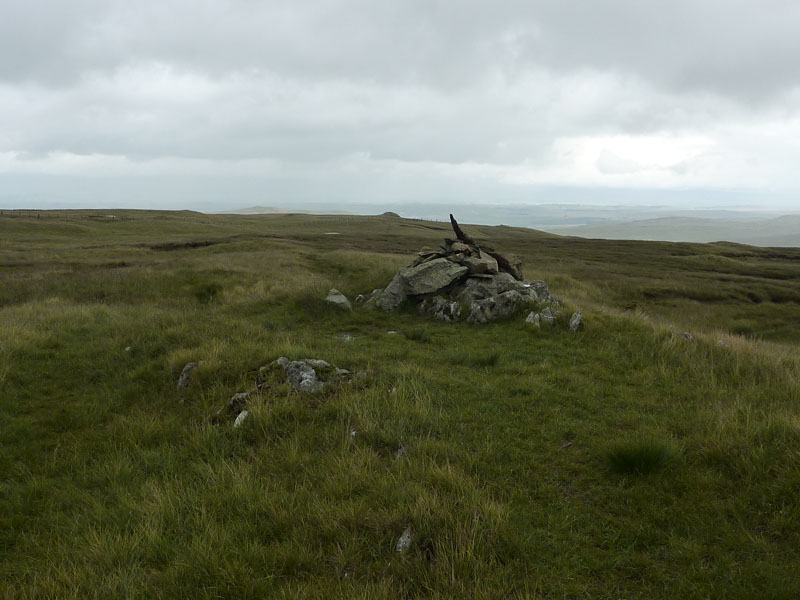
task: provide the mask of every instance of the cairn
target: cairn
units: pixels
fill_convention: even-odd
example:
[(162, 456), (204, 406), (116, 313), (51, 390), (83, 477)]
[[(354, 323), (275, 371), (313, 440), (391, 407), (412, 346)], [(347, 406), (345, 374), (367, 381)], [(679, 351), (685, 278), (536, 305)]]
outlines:
[(524, 281), (520, 261), (505, 257), (486, 244), (477, 242), (463, 231), (451, 213), (450, 220), (456, 239), (446, 238), (438, 249), (422, 248), (408, 265), (400, 269), (385, 289), (375, 289), (370, 295), (356, 297), (356, 303), (363, 303), (366, 307), (392, 311), (411, 298), (418, 303), (420, 311), (442, 321), (464, 320), (474, 323), (486, 323), (517, 312), (525, 308), (546, 305), (560, 305), (560, 301), (551, 295), (545, 281)]

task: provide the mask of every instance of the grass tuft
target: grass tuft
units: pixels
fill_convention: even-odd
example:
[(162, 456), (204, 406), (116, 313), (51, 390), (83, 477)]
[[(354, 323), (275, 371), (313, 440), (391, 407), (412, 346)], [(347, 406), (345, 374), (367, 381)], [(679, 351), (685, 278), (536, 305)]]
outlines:
[(644, 475), (656, 472), (664, 468), (677, 456), (677, 452), (670, 444), (654, 439), (645, 439), (623, 442), (617, 445), (607, 453), (607, 460), (611, 469), (617, 473), (623, 474)]

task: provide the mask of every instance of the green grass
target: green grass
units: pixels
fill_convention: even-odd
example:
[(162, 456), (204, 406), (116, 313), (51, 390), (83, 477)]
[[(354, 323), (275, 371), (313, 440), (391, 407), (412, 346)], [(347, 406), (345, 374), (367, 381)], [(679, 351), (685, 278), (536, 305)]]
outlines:
[(676, 451), (668, 444), (658, 440), (646, 439), (616, 444), (607, 454), (607, 459), (610, 466), (616, 473), (641, 475), (650, 474), (665, 468), (676, 455)]
[[(256, 217), (118, 211), (120, 221), (100, 221), (88, 212), (44, 212), (42, 218), (0, 217), (0, 576), (2, 598), (453, 598), (795, 598), (800, 590), (800, 460), (800, 363), (797, 357), (797, 305), (789, 299), (797, 287), (796, 251), (733, 246), (575, 240), (509, 228), (470, 227), (469, 232), (524, 257), (528, 277), (548, 279), (554, 292), (583, 310), (586, 328), (575, 335), (565, 325), (533, 331), (517, 319), (481, 326), (437, 323), (414, 313), (340, 312), (321, 301), (330, 286), (352, 297), (384, 284), (413, 251), (448, 234), (442, 224), (375, 218), (294, 216)], [(253, 389), (259, 368), (281, 356), (320, 358), (368, 376), (319, 396), (305, 397), (277, 384), (252, 397), (243, 426), (214, 418), (234, 393)], [(182, 404), (176, 377), (190, 360), (199, 362)], [(415, 532), (410, 551), (398, 555), (394, 544), (407, 526)], [(684, 328), (695, 332), (695, 342), (681, 337)]]

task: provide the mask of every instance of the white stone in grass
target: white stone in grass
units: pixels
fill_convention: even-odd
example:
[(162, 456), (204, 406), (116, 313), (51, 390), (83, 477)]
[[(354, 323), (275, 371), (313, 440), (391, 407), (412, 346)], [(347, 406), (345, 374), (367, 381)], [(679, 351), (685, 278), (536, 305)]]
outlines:
[(412, 531), (410, 527), (406, 527), (397, 542), (396, 547), (396, 552), (401, 553), (407, 551), (410, 547), (412, 543)]
[(236, 428), (240, 427), (248, 416), (250, 411), (244, 410), (243, 411), (239, 413), (234, 422), (234, 428)]
[(132, 352), (132, 348), (133, 347), (129, 346), (125, 348), (125, 352), (129, 353)]

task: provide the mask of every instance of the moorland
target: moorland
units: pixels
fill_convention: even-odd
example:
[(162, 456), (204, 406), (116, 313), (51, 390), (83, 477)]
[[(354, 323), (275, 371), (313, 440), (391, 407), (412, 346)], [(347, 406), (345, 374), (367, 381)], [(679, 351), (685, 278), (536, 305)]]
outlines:
[[(323, 302), (330, 287), (351, 297), (385, 285), (422, 245), (436, 246), (451, 230), (442, 222), (342, 215), (208, 215), (192, 212), (114, 211), (2, 211), (0, 227), (0, 597), (17, 598), (797, 598), (800, 588), (800, 248), (762, 248), (722, 242), (710, 244), (590, 240), (503, 226), (462, 225), (472, 236), (522, 258), (526, 278), (545, 280), (569, 313), (580, 307), (586, 326), (576, 334), (563, 321), (550, 328), (528, 328), (522, 315), (486, 325), (434, 322), (408, 307), (396, 312), (339, 310)], [(239, 427), (213, 418), (234, 394), (251, 388), (260, 367), (281, 356), (318, 358), (368, 376), (320, 394), (302, 395), (285, 385), (250, 397), (248, 419)], [(179, 393), (175, 383), (187, 362), (199, 362), (188, 387)], [(410, 548), (397, 553), (397, 540), (407, 528), (413, 533)]]

